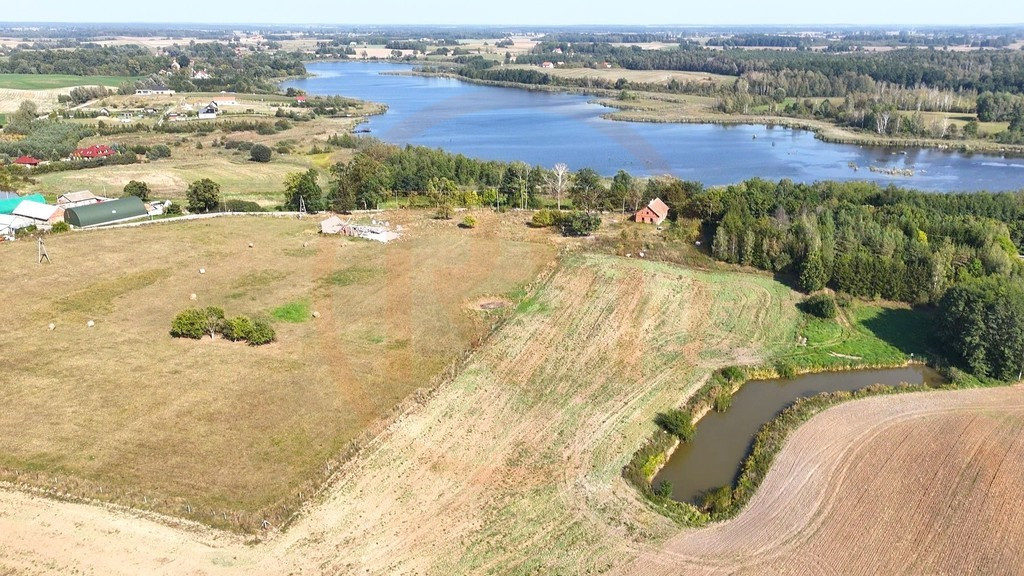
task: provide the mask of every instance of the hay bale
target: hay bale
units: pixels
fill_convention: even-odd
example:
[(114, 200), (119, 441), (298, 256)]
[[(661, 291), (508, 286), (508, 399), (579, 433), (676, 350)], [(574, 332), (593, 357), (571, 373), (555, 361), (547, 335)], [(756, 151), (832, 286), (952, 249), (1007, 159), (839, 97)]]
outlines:
[(254, 243), (250, 242), (248, 245), (249, 248), (253, 248), (254, 247)]
[(319, 311), (313, 311), (312, 313), (312, 317), (315, 318), (320, 318), (321, 315)]
[(48, 328), (51, 332), (52, 331), (55, 329), (55, 324), (51, 322), (51, 323), (48, 324)]
[(95, 322), (93, 320), (89, 320), (87, 323), (87, 327), (91, 328), (95, 326)]
[(200, 268), (199, 270), (199, 274), (205, 274), (205, 268)]
[(197, 300), (197, 294), (193, 293), (191, 294), (190, 295), (190, 300), (195, 301)]

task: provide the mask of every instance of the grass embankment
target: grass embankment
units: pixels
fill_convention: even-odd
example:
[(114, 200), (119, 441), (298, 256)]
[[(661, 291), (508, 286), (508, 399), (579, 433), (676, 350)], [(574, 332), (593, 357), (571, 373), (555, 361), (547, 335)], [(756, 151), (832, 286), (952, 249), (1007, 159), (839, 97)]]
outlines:
[[(518, 227), (516, 235), (506, 234), (502, 216), (480, 212), (481, 226), (471, 234), (421, 213), (388, 215), (391, 221), (408, 227), (401, 240), (390, 245), (337, 237), (318, 237), (316, 219), (236, 217), (54, 235), (46, 241), (52, 264), (37, 266), (33, 241), (0, 244), (0, 274), (9, 279), (0, 288), (0, 298), (12, 304), (5, 313), (6, 336), (0, 361), (0, 425), (0, 479), (54, 494), (96, 498), (239, 530), (257, 530), (264, 518), (278, 526), (308, 498), (357, 439), (418, 389), (428, 385), (489, 332), (500, 312), (484, 313), (466, 304), (484, 296), (510, 293), (531, 280), (555, 253), (545, 233)], [(195, 306), (220, 306), (230, 315), (276, 315), (277, 343), (260, 347), (233, 346), (223, 340), (182, 340), (169, 337), (170, 321), (180, 310)]]

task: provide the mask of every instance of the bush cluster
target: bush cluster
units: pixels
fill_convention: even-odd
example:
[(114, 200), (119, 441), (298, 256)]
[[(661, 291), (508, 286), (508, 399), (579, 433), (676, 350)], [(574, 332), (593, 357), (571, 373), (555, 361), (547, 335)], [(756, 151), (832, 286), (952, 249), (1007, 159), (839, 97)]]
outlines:
[(835, 298), (830, 294), (822, 293), (811, 296), (803, 301), (801, 304), (803, 311), (814, 316), (825, 319), (830, 319), (835, 318), (838, 314), (838, 308)]
[(196, 339), (200, 339), (208, 335), (212, 337), (219, 333), (229, 340), (234, 341), (243, 341), (253, 346), (263, 345), (272, 342), (276, 339), (276, 333), (269, 321), (263, 318), (241, 315), (229, 319), (225, 318), (224, 311), (220, 308), (211, 306), (204, 308), (189, 308), (179, 313), (172, 322), (171, 335), (175, 337)]

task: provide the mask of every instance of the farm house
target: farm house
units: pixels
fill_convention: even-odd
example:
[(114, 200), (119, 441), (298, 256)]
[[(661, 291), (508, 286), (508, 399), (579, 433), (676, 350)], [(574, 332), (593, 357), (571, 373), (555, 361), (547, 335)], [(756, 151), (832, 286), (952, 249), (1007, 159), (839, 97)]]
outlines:
[(25, 199), (13, 210), (12, 215), (17, 216), (31, 220), (35, 225), (49, 225), (61, 220), (64, 210), (59, 207), (32, 200)]
[(651, 200), (647, 206), (638, 211), (635, 215), (635, 221), (644, 223), (661, 224), (667, 217), (669, 212), (669, 208), (659, 197)]
[(136, 219), (148, 216), (146, 208), (142, 201), (136, 197), (127, 197), (111, 201), (69, 208), (65, 211), (64, 218), (67, 223), (75, 227), (86, 228), (107, 225)]

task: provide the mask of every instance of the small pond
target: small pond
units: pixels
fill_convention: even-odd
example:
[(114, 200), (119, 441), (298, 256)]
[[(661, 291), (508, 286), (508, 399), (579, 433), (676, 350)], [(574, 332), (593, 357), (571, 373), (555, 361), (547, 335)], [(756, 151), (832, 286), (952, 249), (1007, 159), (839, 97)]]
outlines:
[(730, 408), (722, 413), (711, 411), (697, 423), (695, 439), (692, 443), (680, 445), (654, 479), (654, 487), (663, 481), (672, 482), (672, 498), (679, 501), (697, 503), (705, 491), (733, 483), (754, 438), (762, 426), (798, 398), (825, 392), (852, 391), (876, 384), (896, 385), (902, 383), (935, 385), (943, 381), (940, 375), (928, 367), (916, 365), (902, 368), (862, 370), (809, 374), (786, 380), (751, 380), (734, 395)]

